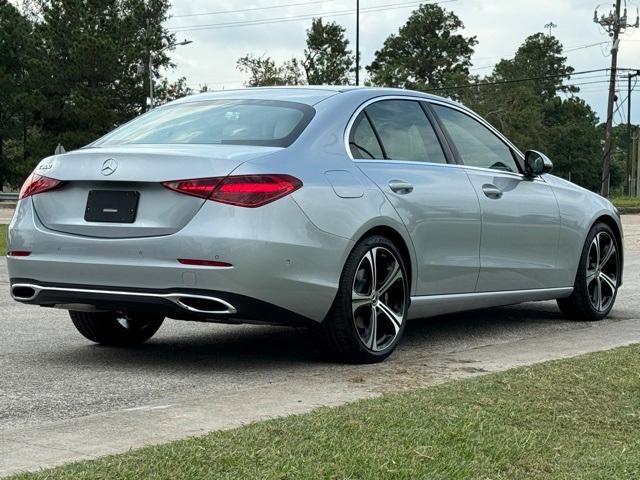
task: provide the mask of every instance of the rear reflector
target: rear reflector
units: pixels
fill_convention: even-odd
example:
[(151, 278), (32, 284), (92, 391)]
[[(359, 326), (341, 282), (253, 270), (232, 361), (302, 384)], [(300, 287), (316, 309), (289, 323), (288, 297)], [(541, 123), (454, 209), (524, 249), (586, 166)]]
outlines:
[(169, 181), (162, 183), (165, 187), (178, 192), (203, 198), (222, 203), (251, 208), (259, 207), (283, 197), (303, 186), (299, 179), (286, 174), (261, 174), (259, 175), (242, 175), (223, 177)]
[(179, 263), (187, 265), (205, 266), (216, 267), (232, 267), (231, 263), (219, 261), (212, 260), (190, 259), (184, 259), (180, 258), (177, 259)]
[(44, 192), (52, 190), (62, 185), (62, 181), (32, 173), (25, 182), (22, 187), (19, 194), (19, 199), (21, 199)]
[(7, 254), (7, 256), (12, 257), (25, 257), (29, 256), (32, 252), (28, 251), (9, 251)]

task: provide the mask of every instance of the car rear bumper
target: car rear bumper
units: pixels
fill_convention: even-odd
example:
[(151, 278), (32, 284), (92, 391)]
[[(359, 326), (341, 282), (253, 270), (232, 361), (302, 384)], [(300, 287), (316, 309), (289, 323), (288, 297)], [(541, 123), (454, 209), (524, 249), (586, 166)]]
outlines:
[[(349, 240), (323, 232), (315, 227), (291, 199), (285, 198), (257, 209), (249, 209), (207, 202), (187, 225), (175, 234), (157, 237), (115, 239), (88, 237), (52, 231), (43, 226), (34, 210), (30, 199), (20, 202), (9, 230), (9, 250), (25, 250), (32, 253), (25, 257), (7, 257), (11, 285), (26, 284), (39, 291), (34, 297), (18, 299), (24, 303), (42, 305), (69, 304), (93, 304), (105, 309), (115, 309), (119, 304), (129, 308), (166, 308), (166, 315), (178, 318), (186, 317), (254, 320), (266, 323), (291, 323), (286, 313), (319, 322), (325, 317), (335, 296), (344, 262), (353, 245)], [(217, 298), (232, 305), (237, 312), (216, 313), (186, 312), (176, 299), (180, 293)], [(217, 260), (230, 263), (233, 267), (216, 267), (185, 265), (178, 262), (178, 258)]]
[(43, 283), (35, 280), (16, 278), (11, 281), (11, 295), (17, 301), (27, 304), (81, 311), (101, 311), (122, 310), (130, 312), (141, 312), (158, 313), (174, 319), (231, 323), (270, 323), (282, 325), (301, 326), (313, 324), (312, 320), (288, 310), (247, 296), (227, 292), (190, 289), (176, 289), (154, 290), (66, 284)]

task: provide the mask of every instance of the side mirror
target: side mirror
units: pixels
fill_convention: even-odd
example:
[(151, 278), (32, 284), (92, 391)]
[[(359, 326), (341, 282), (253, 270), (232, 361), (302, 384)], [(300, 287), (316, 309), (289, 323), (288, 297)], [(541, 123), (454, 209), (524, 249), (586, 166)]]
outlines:
[(527, 150), (525, 153), (525, 159), (524, 163), (526, 176), (533, 177), (552, 172), (553, 164), (549, 158), (541, 152), (533, 150)]

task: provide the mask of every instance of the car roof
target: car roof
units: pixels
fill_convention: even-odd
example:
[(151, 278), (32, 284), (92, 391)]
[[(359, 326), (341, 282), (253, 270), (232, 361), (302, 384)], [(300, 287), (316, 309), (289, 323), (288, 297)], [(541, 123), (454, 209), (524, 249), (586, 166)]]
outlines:
[(373, 97), (388, 95), (421, 97), (428, 99), (443, 101), (453, 104), (457, 103), (448, 99), (434, 95), (416, 91), (397, 88), (363, 87), (357, 86), (275, 86), (273, 87), (250, 87), (237, 89), (213, 91), (185, 97), (170, 103), (174, 104), (221, 99), (237, 99), (270, 100), (288, 101), (302, 103), (312, 106), (330, 97), (340, 94), (354, 94)]

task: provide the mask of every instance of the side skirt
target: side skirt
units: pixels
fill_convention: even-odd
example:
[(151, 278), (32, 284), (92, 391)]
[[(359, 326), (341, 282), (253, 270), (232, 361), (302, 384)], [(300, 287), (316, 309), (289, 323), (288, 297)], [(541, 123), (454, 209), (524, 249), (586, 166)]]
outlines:
[(408, 319), (430, 317), (445, 314), (477, 309), (510, 305), (524, 302), (550, 300), (569, 296), (573, 292), (573, 287), (565, 287), (561, 288), (539, 289), (470, 293), (422, 296), (411, 297)]

